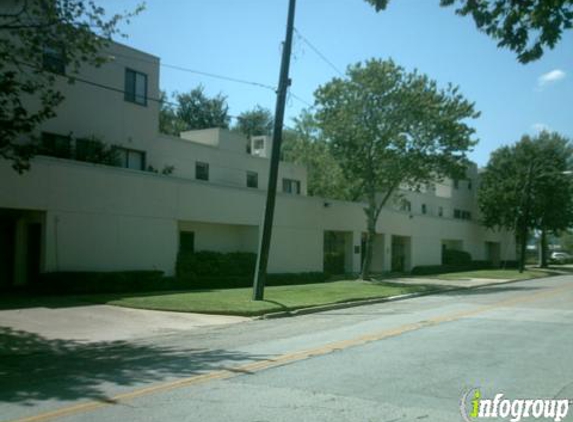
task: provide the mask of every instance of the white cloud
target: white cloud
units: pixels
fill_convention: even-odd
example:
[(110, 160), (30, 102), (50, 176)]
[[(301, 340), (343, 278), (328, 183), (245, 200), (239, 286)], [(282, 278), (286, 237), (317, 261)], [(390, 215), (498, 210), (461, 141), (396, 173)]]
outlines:
[(565, 78), (566, 74), (563, 70), (558, 69), (554, 69), (554, 70), (548, 72), (541, 75), (538, 79), (538, 87), (542, 87), (548, 84), (554, 83)]
[(536, 134), (537, 134), (543, 131), (547, 131), (549, 132), (551, 130), (549, 126), (545, 124), (541, 123), (534, 123), (531, 127), (532, 131)]

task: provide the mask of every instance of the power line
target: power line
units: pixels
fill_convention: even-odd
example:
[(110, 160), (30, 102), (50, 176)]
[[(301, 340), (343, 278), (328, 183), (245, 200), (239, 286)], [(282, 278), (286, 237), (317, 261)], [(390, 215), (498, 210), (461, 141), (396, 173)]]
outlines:
[[(164, 63), (160, 61), (158, 66), (189, 73), (196, 74), (213, 78), (237, 83), (264, 88), (276, 92), (276, 88), (270, 85), (260, 82), (247, 80), (230, 76), (224, 75), (198, 70), (176, 65)], [(147, 59), (119, 53), (109, 54), (112, 56), (117, 56), (149, 63), (154, 64), (158, 62)]]
[(315, 52), (322, 60), (326, 63), (337, 73), (342, 77), (345, 77), (344, 73), (338, 69), (338, 67), (331, 61), (316, 47), (303, 35), (301, 33), (296, 27), (294, 30), (297, 36)]
[(303, 99), (289, 90), (289, 95), (293, 98), (304, 104), (310, 108), (313, 108), (314, 106), (314, 105)]

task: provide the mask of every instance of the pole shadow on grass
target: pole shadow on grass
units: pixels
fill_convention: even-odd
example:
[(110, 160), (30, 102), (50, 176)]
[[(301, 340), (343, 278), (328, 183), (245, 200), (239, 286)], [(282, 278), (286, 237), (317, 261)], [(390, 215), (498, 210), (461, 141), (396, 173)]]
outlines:
[(0, 401), (30, 406), (38, 401), (53, 400), (70, 400), (89, 399), (108, 403), (113, 401), (104, 390), (104, 385), (110, 386), (133, 387), (148, 383), (167, 381), (177, 378), (189, 377), (207, 371), (228, 368), (248, 361), (262, 360), (268, 357), (226, 350), (185, 349), (158, 345), (140, 344), (118, 341), (85, 344), (76, 341), (47, 339), (39, 335), (6, 327), (0, 327)]

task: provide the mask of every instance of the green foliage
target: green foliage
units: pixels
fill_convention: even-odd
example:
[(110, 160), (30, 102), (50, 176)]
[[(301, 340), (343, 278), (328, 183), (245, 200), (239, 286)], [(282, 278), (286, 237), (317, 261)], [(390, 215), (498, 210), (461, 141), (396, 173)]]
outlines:
[(229, 128), (230, 118), (228, 114), (228, 107), (225, 96), (219, 94), (210, 99), (204, 92), (204, 87), (201, 85), (188, 92), (176, 94), (176, 98), (178, 105), (176, 112), (176, 116), (179, 122), (176, 121), (175, 128), (181, 124), (184, 130), (196, 130), (212, 128)]
[(445, 249), (442, 254), (442, 264), (445, 265), (456, 266), (460, 265), (462, 266), (470, 264), (472, 260), (471, 254), (465, 251), (458, 250), (452, 249)]
[(253, 277), (256, 263), (256, 253), (240, 252), (225, 253), (209, 251), (199, 251), (197, 252), (180, 252), (177, 259), (176, 274), (179, 279), (198, 279), (204, 277)]
[(514, 230), (518, 227), (545, 229), (551, 231), (563, 230), (573, 224), (573, 179), (570, 174), (563, 174), (570, 170), (570, 165), (573, 154), (573, 147), (570, 140), (556, 133), (543, 132), (534, 137), (524, 136), (514, 145), (502, 147), (492, 153), (490, 160), (482, 174), (478, 198), (483, 221), (487, 227)]
[(307, 187), (308, 195), (341, 200), (356, 200), (358, 195), (355, 184), (344, 177), (341, 167), (330, 152), (329, 144), (316, 124), (314, 117), (309, 111), (303, 110), (300, 116), (294, 119), (294, 128), (283, 131), (283, 142), (281, 150), (283, 160), (292, 163), (305, 166), (307, 170)]
[(163, 271), (150, 271), (97, 272), (58, 272), (44, 273), (40, 275), (38, 282), (30, 286), (32, 290), (40, 293), (55, 294), (105, 293), (140, 291), (161, 290), (164, 283), (167, 287), (167, 279), (163, 279)]
[[(560, 40), (564, 31), (573, 28), (573, 0), (530, 0), (524, 1), (476, 0), (440, 0), (441, 6), (459, 5), (455, 12), (461, 16), (471, 15), (477, 27), (494, 39), (498, 40), (498, 46), (508, 48), (517, 53), (519, 62), (526, 63), (539, 59), (543, 54), (546, 48), (552, 49)], [(377, 11), (385, 9), (390, 0), (365, 0), (375, 6)]]
[(258, 105), (251, 110), (243, 112), (238, 116), (237, 121), (233, 129), (233, 130), (241, 133), (250, 139), (253, 136), (258, 136), (263, 135), (270, 136), (273, 129), (273, 116), (270, 110), (269, 110)]
[(446, 175), (455, 178), (463, 178), (467, 164), (466, 154), (476, 142), (472, 137), (474, 129), (468, 125), (470, 119), (479, 117), (472, 104), (462, 97), (457, 87), (438, 88), (436, 82), (417, 72), (408, 72), (393, 61), (372, 60), (348, 67), (347, 78), (336, 78), (322, 86), (315, 93), (317, 110), (315, 115), (317, 123), (328, 143), (330, 151), (338, 163), (346, 180), (353, 180), (358, 192), (367, 202), (366, 212), (368, 237), (362, 277), (367, 278), (372, 256), (372, 243), (375, 233), (376, 222), (382, 209), (398, 187), (403, 184), (415, 187)]
[[(77, 0), (27, 1), (8, 0), (3, 2), (0, 18), (0, 30), (2, 34), (0, 38), (0, 157), (11, 160), (15, 169), (20, 172), (30, 168), (29, 160), (35, 154), (34, 144), (22, 144), (17, 141), (23, 135), (30, 136), (40, 124), (56, 115), (58, 105), (64, 101), (64, 97), (54, 86), (57, 79), (65, 78), (70, 82), (74, 82), (74, 76), (83, 64), (99, 66), (107, 60), (102, 51), (112, 36), (118, 34), (118, 25), (143, 9), (140, 5), (133, 13), (117, 14), (105, 20), (105, 10), (91, 2)], [(65, 66), (65, 75), (58, 75), (63, 68), (47, 60), (43, 53), (46, 46), (61, 54), (61, 65)]]
[(160, 133), (161, 133), (178, 137), (182, 131), (186, 131), (186, 124), (177, 116), (177, 107), (170, 103), (168, 96), (164, 91), (161, 91), (160, 96), (159, 128)]

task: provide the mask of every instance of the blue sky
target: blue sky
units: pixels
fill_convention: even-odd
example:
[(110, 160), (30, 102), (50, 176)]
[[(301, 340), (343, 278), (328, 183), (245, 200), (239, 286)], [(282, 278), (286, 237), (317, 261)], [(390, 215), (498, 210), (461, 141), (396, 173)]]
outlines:
[[(349, 64), (372, 58), (391, 58), (409, 70), (416, 68), (432, 77), (443, 87), (450, 82), (459, 86), (466, 97), (475, 103), (482, 116), (473, 123), (480, 142), (469, 156), (480, 165), (485, 165), (491, 151), (502, 145), (515, 142), (525, 133), (533, 134), (542, 127), (573, 137), (573, 31), (569, 31), (555, 49), (546, 53), (542, 59), (527, 65), (519, 64), (511, 51), (498, 49), (494, 41), (477, 31), (471, 19), (456, 16), (453, 8), (440, 8), (437, 0), (394, 0), (386, 11), (378, 13), (362, 0), (298, 0), (295, 25), (300, 32), (342, 71)], [(277, 85), (281, 45), (284, 35), (288, 0), (148, 0), (146, 10), (123, 29), (129, 38), (120, 41), (160, 57), (163, 63), (254, 81), (273, 86)], [(224, 81), (161, 67), (161, 88), (169, 92), (189, 90), (199, 84), (204, 84), (207, 94), (214, 95), (220, 92), (227, 96), (231, 114), (236, 115), (259, 104), (274, 111), (275, 94), (267, 89)], [(291, 67), (292, 93), (312, 104), (314, 89), (336, 76), (336, 72), (313, 52), (300, 38), (296, 36)], [(109, 12), (134, 8), (138, 0), (99, 0)], [(305, 107), (304, 103), (291, 96), (287, 105), (287, 123)]]

